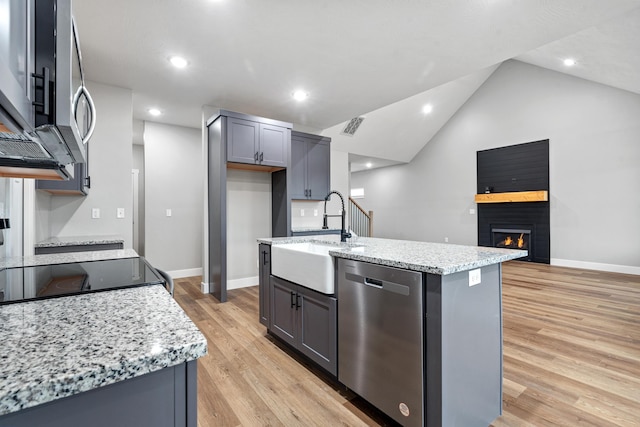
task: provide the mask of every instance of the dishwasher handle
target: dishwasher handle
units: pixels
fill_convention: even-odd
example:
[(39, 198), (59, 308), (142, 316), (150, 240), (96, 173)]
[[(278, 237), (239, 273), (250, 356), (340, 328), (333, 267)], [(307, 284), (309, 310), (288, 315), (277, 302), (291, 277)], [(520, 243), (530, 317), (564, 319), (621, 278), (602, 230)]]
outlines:
[(364, 280), (364, 284), (370, 286), (376, 287), (378, 288), (382, 288), (384, 283), (382, 280), (374, 279), (369, 277), (365, 277)]
[(351, 273), (345, 273), (345, 277), (347, 280), (356, 284), (363, 284), (367, 286), (372, 288), (390, 292), (406, 296), (410, 295), (411, 287), (404, 284), (383, 280), (377, 279), (370, 277), (363, 276)]

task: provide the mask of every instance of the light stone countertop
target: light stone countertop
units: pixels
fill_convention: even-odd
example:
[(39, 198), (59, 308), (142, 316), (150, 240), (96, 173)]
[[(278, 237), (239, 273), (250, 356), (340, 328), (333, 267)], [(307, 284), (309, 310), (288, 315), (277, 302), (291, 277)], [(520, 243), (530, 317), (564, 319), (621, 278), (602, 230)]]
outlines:
[(258, 242), (274, 245), (299, 242), (313, 242), (322, 244), (335, 245), (335, 250), (328, 251), (333, 257), (349, 259), (410, 270), (442, 275), (465, 271), (522, 257), (527, 255), (527, 251), (474, 246), (468, 246), (445, 243), (438, 243), (359, 237), (348, 239), (347, 243), (340, 243), (340, 236), (303, 236), (299, 237), (268, 238), (258, 239)]
[(103, 260), (123, 258), (135, 258), (139, 256), (135, 250), (131, 249), (121, 249), (119, 250), (89, 251), (85, 252), (75, 252), (55, 254), (47, 254), (18, 257), (4, 258), (0, 259), (0, 270), (7, 268), (20, 267), (26, 267), (42, 265), (71, 263), (78, 262), (96, 261)]
[(36, 248), (53, 247), (75, 246), (111, 244), (120, 243), (124, 243), (123, 237), (115, 235), (104, 235), (100, 236), (72, 236), (52, 237), (43, 241), (39, 242), (34, 245)]
[(0, 306), (0, 363), (0, 416), (124, 380), (197, 359), (207, 353), (207, 340), (166, 290), (161, 286), (138, 287)]

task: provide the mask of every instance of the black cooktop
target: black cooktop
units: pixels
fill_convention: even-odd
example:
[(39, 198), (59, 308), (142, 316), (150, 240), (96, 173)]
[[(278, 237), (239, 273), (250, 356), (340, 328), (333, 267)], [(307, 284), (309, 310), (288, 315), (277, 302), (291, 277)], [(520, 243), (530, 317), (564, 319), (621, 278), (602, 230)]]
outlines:
[(122, 288), (152, 285), (164, 285), (165, 282), (143, 257), (85, 262), (10, 268), (0, 271), (0, 304), (4, 304), (93, 292), (97, 292)]

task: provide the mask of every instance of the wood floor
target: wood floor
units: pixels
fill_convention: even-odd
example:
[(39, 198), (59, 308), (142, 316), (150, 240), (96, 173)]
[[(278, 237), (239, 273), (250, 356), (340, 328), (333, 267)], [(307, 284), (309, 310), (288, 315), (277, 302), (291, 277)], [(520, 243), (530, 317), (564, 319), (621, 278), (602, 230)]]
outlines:
[[(508, 262), (503, 269), (504, 369), (503, 414), (491, 426), (640, 426), (640, 276), (606, 273), (519, 262)], [(211, 296), (200, 293), (200, 277), (176, 280), (175, 298), (208, 339), (209, 354), (198, 361), (198, 427), (221, 426), (364, 426), (395, 425), (392, 421), (353, 394), (346, 391), (322, 372), (308, 365), (293, 352), (265, 333), (267, 329), (258, 322), (258, 287), (228, 291), (228, 303), (220, 304)]]

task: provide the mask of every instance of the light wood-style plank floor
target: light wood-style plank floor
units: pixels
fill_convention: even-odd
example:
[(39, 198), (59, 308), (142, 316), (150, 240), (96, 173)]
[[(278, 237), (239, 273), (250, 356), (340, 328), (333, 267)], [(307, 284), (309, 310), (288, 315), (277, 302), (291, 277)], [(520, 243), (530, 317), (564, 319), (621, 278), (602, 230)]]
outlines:
[[(503, 414), (491, 426), (640, 426), (640, 276), (589, 271), (512, 261), (503, 265), (504, 371)], [(176, 280), (175, 298), (208, 339), (209, 354), (198, 361), (198, 423), (199, 427), (220, 426), (365, 426), (396, 425), (391, 420), (312, 366), (269, 335), (258, 321), (258, 290), (254, 287), (229, 291), (228, 303), (220, 304), (211, 296), (200, 293), (200, 277)]]

